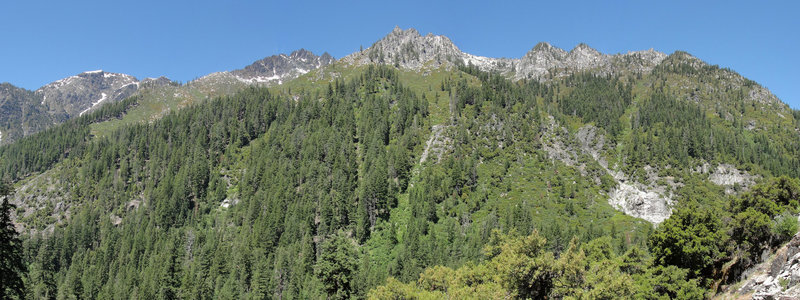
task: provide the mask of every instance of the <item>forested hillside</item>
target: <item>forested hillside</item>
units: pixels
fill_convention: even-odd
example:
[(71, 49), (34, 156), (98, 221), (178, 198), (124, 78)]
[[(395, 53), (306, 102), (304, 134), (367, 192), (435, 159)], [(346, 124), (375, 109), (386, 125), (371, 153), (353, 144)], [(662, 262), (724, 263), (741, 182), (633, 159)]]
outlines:
[(424, 72), (383, 65), (332, 65), (275, 88), (247, 87), (234, 94), (198, 102), (144, 122), (120, 122), (143, 103), (140, 96), (105, 105), (82, 116), (0, 148), (0, 174), (15, 183), (14, 214), (23, 242), (25, 297), (33, 299), (138, 299), (557, 298), (705, 298), (734, 284), (743, 272), (797, 233), (800, 198), (800, 112), (788, 108), (761, 87), (731, 71), (707, 65), (679, 51), (648, 71), (613, 72), (586, 70), (542, 80), (512, 80), (506, 75), (486, 72), (471, 64), (446, 65)]

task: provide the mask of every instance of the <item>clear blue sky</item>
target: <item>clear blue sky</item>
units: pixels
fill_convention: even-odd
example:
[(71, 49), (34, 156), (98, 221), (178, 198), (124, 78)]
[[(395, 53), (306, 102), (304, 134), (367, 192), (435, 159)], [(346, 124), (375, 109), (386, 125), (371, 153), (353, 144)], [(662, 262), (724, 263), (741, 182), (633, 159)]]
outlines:
[(164, 76), (184, 82), (212, 72), (237, 69), (266, 56), (306, 48), (318, 54), (327, 51), (337, 59), (368, 45), (389, 33), (396, 24), (403, 28), (414, 27), (423, 34), (431, 32), (448, 36), (464, 51), (478, 55), (497, 57), (521, 57), (540, 40), (568, 50), (582, 41), (606, 54), (653, 48), (666, 53), (684, 50), (710, 63), (730, 68), (764, 85), (794, 108), (800, 108), (800, 20), (800, 2), (680, 1), (619, 1), (568, 2), (564, 1), (477, 2), (407, 1), (387, 2), (371, 1), (192, 1), (4, 1), (0, 6), (0, 82), (8, 82), (29, 89), (84, 71), (97, 69), (134, 75), (138, 78)]

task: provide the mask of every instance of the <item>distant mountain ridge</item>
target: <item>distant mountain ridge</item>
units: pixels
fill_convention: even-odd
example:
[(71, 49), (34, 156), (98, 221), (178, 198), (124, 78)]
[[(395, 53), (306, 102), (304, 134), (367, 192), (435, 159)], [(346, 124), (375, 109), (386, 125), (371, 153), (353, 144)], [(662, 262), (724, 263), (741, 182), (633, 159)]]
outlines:
[(83, 72), (77, 75), (62, 79), (46, 85), (34, 92), (43, 98), (41, 104), (46, 106), (52, 114), (64, 113), (70, 118), (82, 115), (90, 110), (106, 101), (112, 102), (121, 100), (128, 97), (138, 90), (139, 81), (131, 75), (116, 73), (111, 73), (100, 70)]
[[(78, 117), (105, 103), (120, 101), (136, 94), (143, 89), (152, 89), (173, 83), (167, 77), (139, 79), (128, 74), (107, 72), (102, 70), (84, 72), (49, 83), (34, 91), (31, 91), (5, 83), (0, 88), (0, 145), (6, 144), (24, 136), (32, 134), (69, 119)], [(248, 84), (274, 85), (293, 79), (310, 71), (333, 63), (335, 59), (327, 53), (318, 56), (307, 50), (301, 48), (288, 55), (283, 54), (266, 57), (242, 69), (226, 72), (213, 73), (198, 79), (193, 82), (212, 86), (227, 85), (237, 82)]]
[(288, 55), (283, 54), (271, 56), (257, 61), (249, 65), (242, 69), (233, 71), (230, 73), (244, 82), (253, 83), (267, 83), (276, 81), (280, 83), (285, 80), (293, 79), (312, 70), (326, 66), (335, 62), (334, 58), (326, 52), (319, 56), (315, 55), (310, 51), (303, 49), (299, 49)]
[(392, 32), (366, 49), (349, 55), (342, 59), (343, 63), (359, 65), (374, 63), (395, 65), (402, 68), (418, 70), (425, 68), (435, 68), (457, 64), (473, 65), (484, 71), (497, 72), (517, 80), (526, 78), (540, 80), (550, 77), (562, 77), (580, 71), (596, 70), (602, 73), (637, 72), (649, 72), (668, 55), (651, 49), (613, 55), (603, 54), (583, 43), (568, 52), (541, 41), (522, 57), (517, 59), (509, 58), (495, 58), (478, 56), (463, 52), (446, 36), (428, 34), (423, 36), (413, 28), (405, 30), (395, 27)]
[[(423, 36), (414, 28), (404, 30), (396, 26), (391, 32), (368, 48), (357, 51), (338, 60), (327, 53), (317, 55), (305, 49), (300, 49), (291, 53), (268, 56), (240, 69), (209, 74), (187, 83), (187, 86), (201, 86), (196, 93), (212, 96), (229, 93), (246, 85), (279, 85), (310, 72), (334, 64), (352, 65), (383, 64), (416, 71), (449, 68), (459, 65), (472, 65), (483, 71), (498, 73), (515, 80), (523, 79), (545, 81), (581, 72), (589, 72), (602, 75), (611, 74), (641, 74), (650, 72), (668, 58), (667, 54), (652, 49), (618, 54), (604, 54), (582, 43), (569, 51), (555, 47), (546, 42), (539, 42), (521, 58), (494, 58), (474, 55), (462, 51), (446, 36), (429, 33)], [(138, 93), (142, 90), (169, 84), (171, 80), (164, 78), (139, 80), (129, 74), (111, 73), (99, 70), (86, 72), (59, 80), (39, 88), (31, 95), (25, 92), (0, 92), (5, 101), (0, 102), (0, 112), (9, 111), (0, 115), (0, 145), (9, 143), (20, 137), (34, 133), (65, 120), (79, 116), (106, 102), (114, 102)], [(674, 54), (669, 64), (686, 63), (696, 67), (708, 66), (706, 63), (684, 52)], [(765, 88), (759, 86), (750, 93), (749, 98), (774, 103), (779, 100)], [(735, 72), (727, 72), (723, 79), (729, 80), (732, 86), (740, 86), (748, 81)], [(192, 92), (174, 91), (168, 95), (188, 95)], [(26, 113), (24, 117), (19, 113), (23, 106)]]

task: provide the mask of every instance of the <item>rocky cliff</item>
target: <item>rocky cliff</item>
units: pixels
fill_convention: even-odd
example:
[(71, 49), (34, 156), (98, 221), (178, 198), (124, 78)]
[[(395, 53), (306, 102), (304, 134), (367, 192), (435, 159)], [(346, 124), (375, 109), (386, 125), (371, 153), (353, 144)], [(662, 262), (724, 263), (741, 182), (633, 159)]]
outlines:
[(35, 93), (42, 97), (42, 102), (51, 114), (65, 113), (70, 118), (79, 116), (104, 103), (118, 101), (128, 97), (135, 93), (139, 87), (139, 81), (131, 75), (116, 73), (110, 73), (99, 70), (86, 72), (50, 83), (38, 89)]
[(726, 292), (719, 295), (714, 298), (721, 299), (800, 299), (800, 233), (784, 246), (780, 248), (767, 260), (745, 273), (744, 280), (738, 284), (733, 286)]
[(495, 58), (479, 56), (463, 52), (447, 37), (429, 33), (423, 36), (413, 28), (405, 30), (395, 27), (393, 31), (370, 47), (354, 53), (343, 58), (342, 63), (360, 65), (375, 63), (386, 64), (418, 71), (425, 68), (449, 67), (458, 64), (473, 65), (484, 71), (497, 72), (518, 79), (532, 79), (541, 80), (554, 77), (561, 77), (582, 71), (595, 71), (602, 74), (624, 72), (649, 72), (668, 55), (657, 51), (649, 50), (611, 55), (601, 53), (585, 44), (580, 44), (568, 52), (544, 42), (539, 43), (521, 58)]

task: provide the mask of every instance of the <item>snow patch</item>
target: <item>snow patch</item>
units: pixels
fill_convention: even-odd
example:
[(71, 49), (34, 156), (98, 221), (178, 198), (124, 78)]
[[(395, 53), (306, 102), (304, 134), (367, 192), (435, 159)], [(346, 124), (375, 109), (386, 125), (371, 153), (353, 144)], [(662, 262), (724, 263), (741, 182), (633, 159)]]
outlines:
[(101, 73), (104, 71), (100, 70), (96, 70), (92, 71), (88, 71), (84, 72), (86, 74), (92, 74)]
[(63, 86), (71, 84), (74, 80), (80, 78), (77, 76), (71, 76), (66, 78), (58, 80), (54, 82), (44, 86), (44, 87), (39, 90), (41, 90), (45, 88), (50, 88), (57, 89), (63, 87)]
[(266, 83), (277, 80), (281, 79), (281, 76), (275, 75), (271, 76), (261, 76), (249, 78), (245, 78), (237, 76), (236, 77), (238, 80), (249, 84), (258, 83)]
[(81, 116), (104, 101), (107, 100), (107, 94), (105, 93), (101, 93), (101, 98), (95, 102), (93, 102), (92, 106), (80, 112), (79, 116)]
[(122, 89), (130, 85), (136, 85), (137, 87), (138, 88), (140, 84), (139, 82), (130, 82), (132, 83), (128, 83), (120, 87), (119, 89)]

